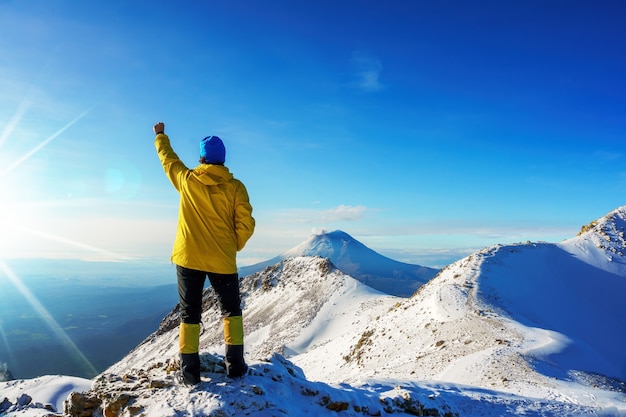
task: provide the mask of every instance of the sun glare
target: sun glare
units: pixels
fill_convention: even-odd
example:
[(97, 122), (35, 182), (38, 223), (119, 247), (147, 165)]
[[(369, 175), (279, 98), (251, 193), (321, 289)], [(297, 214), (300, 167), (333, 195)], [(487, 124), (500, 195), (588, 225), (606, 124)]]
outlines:
[(90, 373), (94, 375), (98, 373), (94, 366), (76, 345), (51, 315), (48, 311), (24, 284), (20, 278), (0, 259), (0, 269), (8, 279), (35, 310), (67, 350), (78, 358), (86, 366)]
[(19, 230), (20, 225), (28, 224), (29, 208), (23, 204), (18, 203), (24, 195), (15, 182), (11, 183), (5, 176), (0, 176), (0, 257), (5, 258), (10, 257), (15, 254), (18, 248), (23, 246), (24, 240), (24, 235)]
[(103, 249), (65, 237), (55, 235), (44, 230), (46, 225), (54, 225), (54, 219), (48, 218), (48, 209), (51, 205), (50, 202), (32, 200), (32, 191), (28, 185), (28, 178), (20, 175), (18, 182), (10, 174), (43, 148), (91, 112), (95, 105), (81, 113), (61, 128), (29, 150), (19, 155), (7, 155), (6, 151), (2, 153), (2, 148), (11, 138), (28, 107), (25, 101), (17, 110), (0, 135), (0, 259), (14, 257), (59, 257), (57, 242), (78, 249), (81, 254), (89, 253), (91, 258), (103, 258), (119, 260), (128, 258)]
[[(14, 273), (4, 260), (13, 257), (41, 257), (43, 253), (58, 257), (58, 242), (77, 249), (83, 254), (92, 254), (94, 258), (125, 259), (123, 256), (80, 242), (44, 231), (45, 225), (54, 225), (54, 219), (46, 218), (50, 202), (37, 201), (32, 189), (28, 185), (28, 179), (20, 174), (19, 181), (15, 181), (16, 175), (11, 175), (14, 171), (39, 151), (89, 113), (92, 107), (80, 114), (56, 132), (40, 142), (30, 150), (16, 156), (6, 151), (6, 145), (11, 139), (12, 133), (18, 125), (27, 107), (26, 105), (20, 107), (0, 135), (0, 277), (7, 284), (14, 286), (61, 343), (91, 374), (96, 375), (97, 371), (93, 365), (37, 298), (24, 283), (21, 278)], [(2, 321), (0, 324), (0, 335), (7, 350), (11, 354)]]
[[(88, 112), (85, 112), (51, 136), (41, 142), (35, 147), (21, 156), (10, 160), (6, 152), (0, 152), (3, 157), (1, 163), (3, 168), (0, 172), (0, 271), (10, 284), (14, 286), (24, 298), (33, 308), (65, 348), (74, 356), (93, 374), (97, 374), (96, 369), (65, 332), (47, 310), (2, 259), (19, 254), (19, 248), (30, 249), (26, 228), (36, 223), (36, 205), (25, 201), (26, 192), (24, 180), (19, 183), (12, 181), (9, 174), (38, 151), (81, 118)], [(22, 105), (0, 135), (0, 148), (10, 139), (11, 133), (18, 124), (26, 107)], [(3, 342), (11, 356), (12, 355), (2, 324), (0, 322), (0, 331)]]
[[(15, 359), (13, 353), (11, 349), (4, 329), (4, 325), (2, 321), (2, 319), (0, 319), (0, 338), (1, 336), (3, 342), (4, 348), (8, 355), (9, 363), (14, 363)], [(0, 365), (0, 366), (7, 365), (3, 361)]]
[[(39, 144), (16, 160), (0, 172), (0, 179), (28, 159), (37, 152), (53, 140), (72, 126), (89, 113), (93, 108), (92, 107), (79, 115), (56, 132), (41, 142)], [(5, 135), (3, 132), (2, 138), (6, 141)]]

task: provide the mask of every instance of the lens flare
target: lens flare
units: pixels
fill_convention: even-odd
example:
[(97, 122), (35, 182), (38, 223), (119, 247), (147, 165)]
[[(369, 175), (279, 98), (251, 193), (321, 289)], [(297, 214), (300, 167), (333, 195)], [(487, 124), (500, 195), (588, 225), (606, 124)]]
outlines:
[(26, 99), (20, 105), (15, 113), (9, 122), (8, 122), (0, 136), (0, 147), (8, 138), (15, 128), (19, 123), (25, 112), (28, 108), (30, 104)]
[(8, 267), (5, 262), (0, 259), (0, 268), (16, 288), (35, 310), (62, 343), (69, 352), (78, 357), (91, 374), (97, 375), (98, 371), (60, 326), (47, 310), (23, 283), (21, 279)]
[[(118, 260), (123, 260), (129, 258), (90, 245), (40, 231), (26, 226), (30, 224), (28, 216), (25, 215), (42, 203), (13, 204), (5, 200), (0, 206), (2, 210), (2, 219), (0, 219), (0, 227), (3, 231), (3, 239), (11, 241), (10, 231), (18, 231), (23, 234), (29, 234), (46, 239), (71, 245), (97, 255), (101, 255)], [(29, 289), (24, 283), (20, 277), (16, 275), (0, 256), (0, 271), (32, 307), (61, 344), (73, 357), (78, 359), (82, 367), (90, 374), (97, 375), (98, 371), (85, 355), (68, 335), (45, 307)], [(94, 109), (95, 105), (77, 116), (51, 135), (22, 155), (3, 165), (0, 175), (0, 180), (4, 179), (14, 170), (84, 117)], [(0, 148), (4, 145), (20, 122), (30, 103), (24, 100), (0, 135)], [(3, 342), (10, 356), (12, 355), (4, 329), (3, 323), (0, 322), (0, 331)], [(14, 232), (13, 236), (23, 236)]]
[(128, 256), (109, 251), (98, 247), (73, 240), (59, 236), (54, 235), (41, 231), (20, 226), (14, 226), (23, 232), (53, 241), (70, 245), (80, 249), (82, 249), (99, 256), (95, 258), (98, 260), (106, 259), (116, 261), (126, 261), (134, 259)]
[[(9, 363), (14, 363), (15, 361), (12, 350), (11, 351), (10, 346), (7, 338), (6, 337), (6, 332), (5, 332), (2, 320), (0, 318), (0, 336), (2, 340), (5, 350), (7, 353), (9, 357), (8, 356)], [(0, 366), (2, 366), (4, 362), (0, 362)], [(6, 358), (0, 358), (0, 360), (4, 360)]]
[[(21, 157), (19, 158), (10, 165), (0, 172), (0, 177), (1, 177), (7, 174), (29, 158), (57, 137), (76, 123), (89, 113), (96, 106), (93, 106), (82, 113), (68, 123), (56, 132), (41, 142), (35, 147)], [(4, 140), (5, 134), (3, 133), (2, 137)]]

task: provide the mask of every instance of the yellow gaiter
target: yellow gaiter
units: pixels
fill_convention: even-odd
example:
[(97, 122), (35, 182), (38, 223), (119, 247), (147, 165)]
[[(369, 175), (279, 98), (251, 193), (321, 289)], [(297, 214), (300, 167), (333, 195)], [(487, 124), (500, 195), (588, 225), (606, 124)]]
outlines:
[(200, 325), (198, 324), (181, 323), (179, 329), (179, 349), (182, 354), (198, 353), (199, 347)]
[(223, 319), (224, 332), (224, 336), (225, 344), (230, 345), (244, 345), (244, 333), (242, 316), (230, 316)]

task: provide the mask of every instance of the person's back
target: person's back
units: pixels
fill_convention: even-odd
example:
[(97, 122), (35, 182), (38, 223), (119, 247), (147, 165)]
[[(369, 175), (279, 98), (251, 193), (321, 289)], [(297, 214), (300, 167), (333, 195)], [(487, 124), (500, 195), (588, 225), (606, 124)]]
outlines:
[(180, 357), (182, 374), (186, 382), (194, 384), (200, 382), (199, 339), (203, 287), (207, 275), (218, 296), (224, 317), (227, 375), (235, 377), (243, 375), (247, 367), (243, 358), (243, 324), (236, 263), (236, 252), (242, 249), (254, 231), (255, 224), (247, 191), (242, 182), (236, 180), (225, 165), (225, 148), (220, 138), (213, 136), (203, 139), (200, 144), (201, 164), (193, 169), (187, 168), (172, 149), (169, 139), (164, 132), (164, 123), (157, 123), (153, 128), (156, 135), (155, 144), (160, 161), (168, 178), (180, 194), (177, 232), (171, 259), (176, 264), (181, 312), (180, 340)]

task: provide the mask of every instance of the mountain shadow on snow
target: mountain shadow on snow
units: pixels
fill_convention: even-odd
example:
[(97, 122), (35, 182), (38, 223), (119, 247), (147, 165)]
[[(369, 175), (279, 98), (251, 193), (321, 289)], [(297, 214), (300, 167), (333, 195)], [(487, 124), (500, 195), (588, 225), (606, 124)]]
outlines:
[(440, 270), (423, 266), (400, 262), (386, 257), (369, 248), (345, 232), (338, 230), (330, 232), (313, 235), (301, 244), (270, 260), (238, 269), (240, 276), (246, 276), (263, 270), (267, 267), (278, 263), (283, 260), (300, 256), (317, 256), (328, 259), (341, 271), (374, 289), (387, 294), (403, 297), (408, 297), (437, 274)]

